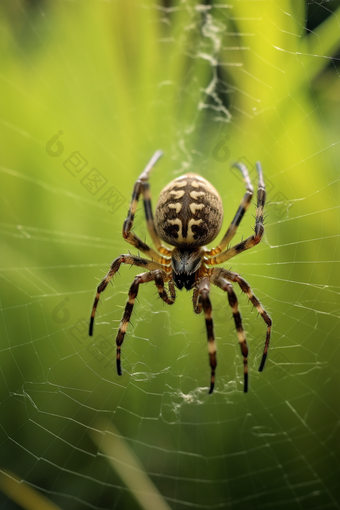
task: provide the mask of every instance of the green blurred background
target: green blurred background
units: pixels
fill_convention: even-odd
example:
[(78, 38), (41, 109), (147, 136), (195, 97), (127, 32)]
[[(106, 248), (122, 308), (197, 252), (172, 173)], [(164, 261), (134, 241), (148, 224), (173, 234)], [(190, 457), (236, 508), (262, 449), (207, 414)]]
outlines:
[[(114, 448), (106, 457), (90, 435), (101, 423), (114, 424), (117, 438), (130, 447), (170, 508), (273, 508), (310, 509), (339, 508), (339, 364), (339, 213), (340, 99), (338, 54), (340, 46), (340, 2), (270, 1), (236, 1), (199, 4), (191, 0), (40, 1), (8, 0), (0, 4), (0, 57), (1, 293), (0, 312), (1, 346), (0, 509), (20, 509), (9, 484), (14, 475), (63, 509), (140, 509), (130, 486), (111, 465), (110, 457), (123, 467), (125, 461)], [(134, 182), (156, 149), (165, 151), (150, 179), (154, 207), (160, 190), (173, 178), (187, 171), (195, 171), (212, 182), (223, 199), (226, 229), (244, 193), (243, 183), (230, 166), (236, 159), (246, 162), (255, 179), (254, 161), (261, 160), (268, 191), (266, 234), (263, 243), (226, 264), (246, 278), (274, 321), (272, 343), (265, 371), (257, 373), (265, 336), (265, 325), (236, 287), (250, 350), (250, 391), (244, 395), (242, 361), (226, 297), (215, 288), (212, 292), (218, 359), (216, 391), (208, 397), (209, 371), (204, 318), (192, 313), (191, 293), (178, 293), (176, 304), (170, 308), (158, 299), (153, 284), (142, 287), (123, 349), (124, 376), (118, 379), (114, 365), (114, 341), (129, 285), (139, 269), (123, 267), (103, 296), (97, 314), (94, 339), (87, 337), (87, 325), (96, 286), (115, 257), (131, 249), (120, 236)], [(256, 207), (251, 208), (239, 229), (236, 240), (250, 235)], [(84, 178), (89, 171), (100, 172), (102, 189), (97, 192)], [(141, 203), (135, 227), (141, 238), (147, 238)], [(113, 193), (111, 202), (105, 201), (106, 193)]]

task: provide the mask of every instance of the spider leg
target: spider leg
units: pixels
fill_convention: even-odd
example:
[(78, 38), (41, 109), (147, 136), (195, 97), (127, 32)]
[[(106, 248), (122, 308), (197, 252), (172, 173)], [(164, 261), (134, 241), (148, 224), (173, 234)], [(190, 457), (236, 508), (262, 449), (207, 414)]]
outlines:
[(232, 310), (233, 316), (241, 350), (243, 358), (244, 370), (244, 392), (246, 393), (248, 390), (248, 348), (245, 334), (242, 323), (241, 315), (238, 309), (238, 301), (235, 293), (231, 284), (227, 280), (220, 276), (219, 277), (216, 273), (211, 280), (213, 284), (214, 284), (220, 288), (224, 291), (228, 293), (228, 298), (229, 304)]
[(116, 344), (117, 348), (116, 355), (116, 360), (117, 374), (122, 376), (121, 363), (121, 346), (124, 340), (128, 325), (130, 321), (136, 298), (138, 294), (139, 285), (147, 282), (154, 281), (158, 290), (159, 295), (164, 302), (170, 305), (174, 303), (175, 299), (175, 291), (170, 284), (171, 279), (169, 283), (170, 291), (170, 297), (165, 289), (164, 284), (169, 278), (163, 270), (158, 269), (153, 271), (147, 272), (136, 276), (129, 290), (128, 296), (128, 300), (126, 304), (124, 314), (120, 324), (116, 339)]
[(233, 165), (241, 171), (246, 188), (246, 192), (235, 215), (235, 216), (228, 228), (226, 233), (221, 241), (217, 247), (210, 250), (206, 252), (206, 256), (211, 257), (220, 253), (225, 250), (225, 249), (235, 235), (238, 227), (241, 221), (251, 202), (253, 194), (253, 187), (250, 180), (247, 168), (244, 164), (239, 162)]
[(248, 298), (256, 308), (260, 314), (267, 326), (266, 336), (264, 349), (261, 362), (259, 368), (260, 373), (264, 368), (265, 364), (269, 347), (271, 333), (272, 321), (270, 317), (266, 311), (265, 311), (257, 297), (253, 293), (250, 286), (245, 279), (244, 279), (237, 273), (226, 270), (223, 268), (214, 268), (212, 271), (213, 277), (212, 279), (213, 283), (221, 278), (225, 278), (230, 281), (236, 282), (240, 286), (241, 290), (247, 294)]
[(127, 264), (138, 266), (150, 270), (155, 270), (157, 269), (167, 271), (168, 268), (165, 268), (160, 264), (156, 262), (147, 260), (140, 257), (128, 254), (118, 256), (112, 263), (110, 269), (97, 288), (96, 294), (92, 310), (89, 328), (89, 336), (92, 336), (93, 334), (94, 319), (97, 307), (100, 297), (100, 295), (105, 289), (112, 278), (119, 269), (119, 268), (122, 263)]
[(202, 312), (203, 306), (202, 308), (202, 304), (199, 300), (200, 297), (198, 288), (196, 286), (193, 290), (193, 294), (192, 299), (194, 312), (195, 314), (199, 314)]
[(206, 260), (206, 263), (210, 265), (214, 265), (222, 263), (230, 259), (236, 255), (257, 245), (261, 240), (264, 233), (264, 227), (263, 223), (264, 219), (264, 207), (266, 199), (266, 194), (261, 165), (258, 161), (256, 164), (259, 178), (257, 197), (257, 204), (254, 234), (241, 242), (221, 253)]
[(140, 239), (135, 233), (131, 231), (139, 199), (141, 192), (143, 195), (144, 207), (148, 230), (158, 251), (164, 255), (171, 255), (172, 251), (162, 245), (161, 241), (158, 236), (155, 229), (153, 215), (152, 213), (150, 187), (147, 181), (149, 173), (156, 162), (162, 155), (162, 151), (157, 151), (135, 183), (133, 190), (132, 197), (127, 217), (123, 225), (123, 236), (125, 240), (154, 260), (166, 265), (170, 263), (170, 259), (163, 257)]
[(145, 169), (139, 177), (137, 181), (141, 181), (145, 216), (147, 224), (147, 228), (152, 239), (155, 245), (157, 250), (162, 254), (167, 256), (171, 256), (172, 250), (163, 245), (156, 231), (155, 226), (152, 209), (151, 200), (151, 195), (150, 186), (148, 182), (149, 174), (153, 166), (156, 162), (163, 154), (161, 151), (157, 151)]
[(204, 310), (205, 316), (205, 320), (207, 332), (208, 347), (209, 353), (209, 359), (211, 370), (211, 376), (209, 394), (213, 393), (215, 382), (215, 372), (217, 364), (216, 353), (216, 344), (214, 336), (213, 328), (212, 311), (212, 307), (211, 302), (209, 297), (210, 289), (210, 283), (208, 277), (203, 277), (198, 285), (199, 304), (197, 305)]
[(154, 271), (155, 275), (154, 279), (160, 298), (165, 302), (170, 305), (173, 304), (176, 298), (176, 293), (174, 283), (172, 279), (168, 282), (169, 287), (170, 297), (169, 297), (164, 285), (165, 281), (166, 281), (170, 278), (163, 272), (159, 271)]

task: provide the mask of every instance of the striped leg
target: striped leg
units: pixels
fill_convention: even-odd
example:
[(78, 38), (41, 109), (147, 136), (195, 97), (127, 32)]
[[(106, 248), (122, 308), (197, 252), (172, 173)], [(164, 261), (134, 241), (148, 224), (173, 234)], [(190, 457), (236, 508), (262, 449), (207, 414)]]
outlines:
[(211, 301), (209, 297), (210, 289), (210, 285), (209, 278), (205, 277), (200, 281), (198, 288), (199, 296), (199, 302), (203, 308), (205, 315), (205, 320), (207, 332), (208, 345), (210, 366), (211, 368), (211, 375), (209, 395), (213, 393), (215, 382), (215, 372), (217, 364), (216, 351), (216, 343), (214, 338)]
[(156, 271), (155, 272), (155, 279), (154, 277), (155, 282), (160, 298), (165, 302), (170, 305), (174, 303), (176, 297), (176, 293), (174, 283), (172, 279), (168, 282), (170, 297), (169, 297), (164, 285), (164, 284), (167, 279), (167, 277), (164, 272)]
[(241, 221), (251, 202), (253, 194), (253, 189), (246, 166), (242, 163), (237, 163), (232, 166), (236, 167), (241, 171), (245, 185), (247, 191), (243, 198), (234, 218), (228, 228), (226, 233), (221, 241), (217, 247), (207, 251), (206, 256), (211, 257), (220, 253), (227, 247), (229, 243), (235, 235), (238, 227)]
[(259, 162), (256, 163), (259, 179), (257, 197), (257, 204), (254, 234), (241, 242), (221, 253), (207, 260), (206, 263), (210, 265), (214, 265), (222, 263), (230, 259), (236, 255), (257, 245), (261, 240), (264, 233), (264, 227), (263, 223), (264, 219), (264, 207), (266, 199), (266, 194), (261, 165)]
[(112, 263), (109, 271), (99, 285), (98, 285), (95, 298), (92, 310), (89, 328), (89, 336), (93, 335), (94, 320), (97, 307), (100, 297), (100, 295), (105, 289), (119, 268), (122, 263), (127, 264), (138, 266), (150, 270), (162, 269), (166, 270), (162, 265), (156, 262), (146, 260), (140, 257), (129, 254), (124, 254), (126, 255), (121, 255), (115, 259)]
[[(144, 208), (145, 216), (147, 224), (147, 228), (152, 239), (158, 251), (162, 254), (167, 256), (171, 255), (172, 251), (163, 245), (156, 231), (154, 221), (151, 202), (151, 195), (150, 186), (148, 182), (143, 182), (143, 188), (142, 188)], [(139, 178), (142, 179), (142, 176)]]
[[(151, 197), (149, 185), (147, 181), (149, 173), (156, 162), (162, 155), (162, 151), (157, 151), (152, 158), (142, 173), (137, 180), (134, 186), (132, 197), (127, 217), (123, 225), (123, 235), (124, 239), (151, 258), (163, 264), (169, 264), (170, 260), (161, 256), (158, 252), (164, 255), (171, 255), (172, 251), (162, 245), (161, 241), (156, 233), (152, 211), (151, 202)], [(135, 233), (131, 231), (139, 199), (141, 192), (143, 195), (144, 203), (144, 207), (148, 230), (158, 251), (157, 252), (151, 248), (138, 237)]]
[(168, 278), (165, 272), (157, 269), (157, 270), (144, 273), (136, 276), (129, 290), (128, 296), (128, 300), (126, 304), (124, 314), (122, 319), (120, 325), (116, 339), (117, 350), (116, 353), (116, 358), (117, 374), (122, 376), (121, 363), (121, 346), (124, 340), (127, 328), (130, 321), (133, 309), (138, 292), (140, 284), (146, 283), (151, 281), (155, 281), (159, 294), (159, 295), (163, 301), (170, 305), (174, 303), (175, 295), (174, 287), (171, 285), (171, 281), (169, 282), (170, 292), (170, 298), (164, 286), (164, 283)]
[(215, 276), (212, 280), (212, 283), (219, 287), (224, 291), (228, 293), (228, 298), (230, 306), (232, 310), (234, 320), (243, 358), (244, 370), (244, 392), (246, 393), (248, 390), (248, 348), (245, 333), (242, 325), (242, 321), (241, 316), (238, 310), (238, 301), (235, 293), (232, 286), (228, 281), (223, 278), (219, 276)]
[(202, 305), (200, 301), (199, 300), (200, 296), (199, 291), (197, 287), (195, 287), (193, 291), (193, 297), (192, 297), (194, 312), (196, 314), (200, 314), (202, 311)]
[(250, 286), (241, 276), (234, 272), (229, 271), (222, 268), (213, 268), (213, 273), (229, 280), (237, 283), (240, 287), (242, 291), (246, 293), (249, 299), (260, 314), (264, 321), (267, 325), (267, 329), (264, 349), (261, 362), (259, 368), (259, 372), (263, 371), (265, 364), (269, 347), (271, 333), (272, 321), (270, 317), (266, 311), (265, 311), (257, 297), (253, 293)]

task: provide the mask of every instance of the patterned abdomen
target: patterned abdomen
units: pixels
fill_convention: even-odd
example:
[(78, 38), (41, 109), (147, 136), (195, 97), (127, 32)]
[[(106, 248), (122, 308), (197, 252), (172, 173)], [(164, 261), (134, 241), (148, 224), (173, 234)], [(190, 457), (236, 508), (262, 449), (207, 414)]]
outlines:
[(189, 173), (178, 178), (169, 183), (161, 192), (156, 208), (155, 217), (155, 227), (160, 238), (168, 244), (178, 247), (191, 246), (189, 247), (203, 246), (213, 241), (221, 229), (223, 218), (223, 208), (221, 199), (217, 191), (209, 182), (198, 175), (193, 173)]

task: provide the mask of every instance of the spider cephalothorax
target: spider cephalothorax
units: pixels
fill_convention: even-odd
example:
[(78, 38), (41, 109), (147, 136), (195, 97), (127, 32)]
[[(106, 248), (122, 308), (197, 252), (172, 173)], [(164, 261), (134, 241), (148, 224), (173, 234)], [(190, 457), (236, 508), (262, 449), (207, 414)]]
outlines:
[[(109, 271), (98, 287), (91, 315), (89, 334), (93, 334), (94, 317), (100, 296), (122, 263), (143, 267), (149, 271), (136, 276), (129, 290), (129, 296), (116, 338), (117, 352), (116, 361), (118, 374), (121, 375), (121, 348), (137, 295), (140, 284), (154, 281), (162, 300), (169, 305), (173, 304), (176, 297), (175, 286), (179, 289), (193, 290), (193, 300), (194, 312), (198, 314), (204, 311), (207, 331), (211, 372), (210, 387), (209, 393), (213, 392), (215, 381), (215, 370), (217, 365), (211, 302), (209, 296), (211, 283), (227, 292), (243, 357), (244, 369), (244, 392), (248, 390), (248, 349), (236, 295), (230, 282), (236, 282), (259, 312), (267, 325), (265, 345), (259, 371), (263, 370), (268, 352), (272, 322), (269, 316), (253, 293), (248, 283), (236, 273), (222, 268), (208, 268), (222, 263), (259, 243), (264, 233), (263, 218), (266, 195), (261, 166), (257, 162), (258, 181), (257, 204), (254, 235), (231, 247), (227, 248), (251, 202), (253, 190), (246, 167), (240, 163), (235, 165), (242, 173), (246, 188), (246, 192), (233, 220), (229, 226), (226, 233), (217, 247), (209, 250), (205, 246), (216, 238), (222, 226), (223, 216), (222, 201), (216, 189), (207, 181), (197, 174), (189, 173), (175, 179), (166, 186), (160, 194), (155, 213), (155, 220), (152, 212), (150, 191), (148, 181), (149, 172), (162, 153), (157, 151), (135, 184), (128, 214), (123, 226), (123, 236), (125, 240), (147, 255), (151, 260), (129, 254), (121, 255), (114, 260)], [(132, 231), (134, 217), (141, 192), (144, 200), (144, 207), (148, 230), (158, 251), (153, 250)], [(163, 245), (162, 241), (172, 246), (172, 250)], [(168, 282), (168, 292), (164, 287)]]
[(174, 283), (178, 289), (184, 288), (190, 291), (198, 277), (198, 272), (201, 266), (203, 257), (202, 250), (201, 248), (190, 248), (186, 246), (182, 248), (175, 248), (172, 253), (171, 261), (171, 265)]

